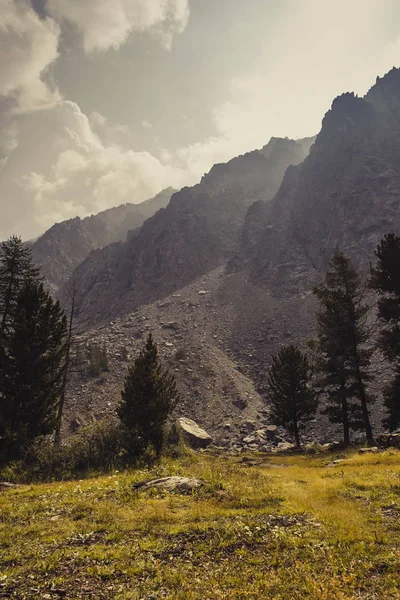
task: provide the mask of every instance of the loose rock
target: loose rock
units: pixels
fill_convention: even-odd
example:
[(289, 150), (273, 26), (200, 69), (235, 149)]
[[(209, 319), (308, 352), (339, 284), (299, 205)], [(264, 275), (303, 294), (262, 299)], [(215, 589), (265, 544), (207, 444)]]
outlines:
[(145, 481), (133, 485), (133, 489), (137, 491), (142, 491), (152, 489), (157, 489), (170, 492), (178, 492), (182, 494), (190, 494), (195, 490), (201, 488), (204, 484), (202, 481), (194, 478), (181, 477), (177, 476), (173, 476)]
[(170, 436), (171, 441), (176, 441), (181, 439), (193, 449), (205, 448), (211, 444), (213, 440), (211, 436), (194, 421), (184, 417), (180, 417), (173, 425)]

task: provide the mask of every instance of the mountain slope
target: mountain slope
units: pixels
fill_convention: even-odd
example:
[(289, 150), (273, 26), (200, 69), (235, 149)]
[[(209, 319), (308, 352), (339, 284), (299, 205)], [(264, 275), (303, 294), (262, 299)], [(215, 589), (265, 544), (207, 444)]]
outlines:
[(277, 194), (269, 204), (252, 208), (247, 215), (237, 269), (246, 264), (250, 265), (252, 280), (263, 285), (290, 292), (309, 289), (310, 283), (319, 278), (335, 250), (339, 248), (366, 266), (373, 257), (373, 251), (383, 234), (400, 228), (400, 71), (395, 69), (376, 84), (363, 99), (350, 94), (345, 94), (335, 99), (322, 124), (322, 128), (309, 155), (301, 165), (289, 168)]
[(173, 195), (169, 205), (144, 223), (142, 227), (123, 244), (92, 253), (75, 271), (72, 280), (78, 289), (80, 318), (88, 322), (106, 321), (116, 315), (128, 312), (133, 308), (165, 296), (194, 280), (201, 275), (226, 262), (236, 248), (247, 210), (254, 202), (270, 200), (279, 187), (286, 169), (290, 164), (300, 164), (307, 154), (313, 139), (298, 141), (273, 138), (265, 148), (234, 159), (226, 164), (215, 165), (199, 184), (191, 188), (186, 188)]
[(129, 231), (134, 230), (141, 226), (146, 219), (154, 215), (161, 208), (165, 208), (175, 190), (168, 188), (153, 198), (139, 204), (125, 204), (82, 219), (78, 217), (56, 224), (47, 231), (37, 240), (32, 244), (32, 255), (35, 262), (42, 267), (42, 272), (46, 282), (51, 291), (56, 294), (60, 286), (68, 280), (76, 266), (86, 258), (92, 250), (101, 248), (113, 242), (125, 240)]

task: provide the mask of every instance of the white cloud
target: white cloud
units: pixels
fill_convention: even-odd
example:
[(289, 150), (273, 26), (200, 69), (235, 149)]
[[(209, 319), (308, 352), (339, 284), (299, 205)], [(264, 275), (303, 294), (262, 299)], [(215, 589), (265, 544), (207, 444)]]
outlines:
[(65, 19), (77, 26), (83, 34), (83, 41), (86, 52), (97, 50), (117, 49), (124, 44), (131, 33), (149, 30), (161, 40), (165, 47), (170, 48), (173, 36), (182, 32), (186, 27), (189, 16), (189, 9), (188, 0), (49, 0), (48, 9), (57, 20)]
[(18, 116), (14, 122), (19, 143), (10, 154), (0, 173), (0, 186), (4, 194), (17, 200), (8, 206), (7, 217), (2, 223), (5, 231), (0, 231), (0, 238), (9, 235), (11, 224), (25, 237), (32, 237), (43, 231), (54, 223), (68, 218), (96, 213), (106, 208), (128, 202), (138, 203), (154, 195), (167, 186), (180, 184), (182, 177), (180, 170), (162, 163), (148, 152), (138, 152), (124, 149), (116, 145), (106, 145), (94, 131), (90, 120), (74, 102), (62, 101), (52, 108)]
[(59, 30), (58, 25), (50, 18), (40, 19), (30, 6), (30, 5), (20, 0), (0, 0), (0, 39), (1, 57), (0, 80), (0, 95), (13, 98), (17, 101), (19, 110), (28, 110), (52, 105), (60, 99), (57, 89), (52, 90), (42, 78), (48, 68), (57, 57)]
[[(19, 111), (9, 111), (0, 119), (0, 185), (4, 205), (0, 227), (0, 240), (14, 231), (27, 238), (39, 234), (55, 222), (78, 215), (83, 216), (126, 202), (140, 202), (169, 185), (176, 187), (193, 184), (217, 162), (221, 162), (265, 144), (272, 135), (304, 136), (316, 133), (324, 113), (329, 107), (334, 96), (348, 89), (364, 93), (378, 74), (382, 74), (398, 62), (399, 40), (386, 38), (384, 13), (391, 1), (365, 0), (339, 0), (335, 3), (324, 3), (319, 0), (288, 0), (277, 15), (266, 38), (265, 55), (253, 55), (246, 69), (239, 71), (226, 92), (226, 101), (212, 111), (215, 134), (205, 140), (199, 128), (197, 142), (173, 152), (164, 141), (158, 144), (157, 156), (136, 150), (139, 128), (157, 147), (157, 122), (140, 119), (128, 125), (113, 122), (95, 110), (87, 117), (74, 102), (62, 100), (46, 81), (46, 71), (57, 58), (59, 28), (55, 20), (67, 19), (81, 30), (86, 52), (120, 47), (133, 32), (147, 31), (157, 36), (168, 46), (174, 34), (184, 30), (189, 15), (188, 0), (47, 0), (52, 18), (40, 19), (25, 0), (0, 0), (0, 46), (1, 50), (0, 93), (18, 103)], [(123, 96), (120, 103), (131, 101)]]

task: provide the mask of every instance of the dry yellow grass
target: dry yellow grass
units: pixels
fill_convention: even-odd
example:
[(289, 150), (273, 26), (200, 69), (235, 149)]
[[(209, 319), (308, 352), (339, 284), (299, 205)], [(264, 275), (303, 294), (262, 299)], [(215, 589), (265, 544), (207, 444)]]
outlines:
[[(379, 454), (318, 455), (314, 456), (253, 456), (250, 463), (239, 457), (192, 455), (176, 461), (166, 460), (152, 471), (133, 471), (79, 481), (21, 487), (0, 494), (0, 597), (19, 598), (84, 598), (150, 599), (167, 598), (187, 600), (261, 598), (288, 600), (400, 599), (400, 453), (387, 451)], [(132, 483), (150, 477), (172, 474), (196, 476), (206, 481), (206, 488), (190, 496), (132, 492)], [(338, 458), (343, 460), (331, 467), (326, 465)]]

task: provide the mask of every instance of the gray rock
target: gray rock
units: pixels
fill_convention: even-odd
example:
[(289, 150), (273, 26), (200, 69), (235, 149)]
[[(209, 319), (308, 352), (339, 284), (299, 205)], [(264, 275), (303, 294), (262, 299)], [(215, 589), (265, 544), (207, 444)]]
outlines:
[(374, 447), (370, 447), (360, 448), (359, 451), (360, 454), (375, 453), (379, 452), (379, 448), (376, 446)]
[(399, 448), (400, 450), (400, 433), (394, 432), (392, 433), (386, 433), (382, 434), (377, 438), (378, 446), (381, 448)]
[(294, 444), (287, 442), (280, 442), (279, 444), (278, 442), (277, 449), (279, 451), (285, 451), (292, 450), (296, 448), (295, 444)]
[(152, 489), (157, 489), (169, 492), (178, 492), (182, 494), (190, 494), (195, 490), (201, 488), (204, 484), (203, 482), (197, 479), (193, 478), (174, 476), (144, 481), (133, 485), (133, 489), (137, 491), (142, 491)]
[(7, 491), (14, 488), (18, 487), (17, 485), (12, 483), (6, 482), (0, 482), (0, 491)]
[(184, 417), (180, 417), (174, 424), (171, 431), (170, 438), (172, 440), (181, 439), (193, 449), (205, 448), (211, 444), (213, 440), (211, 436), (194, 421)]
[(252, 444), (256, 442), (256, 437), (254, 436), (248, 436), (244, 438), (243, 439), (243, 443), (248, 444)]

